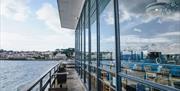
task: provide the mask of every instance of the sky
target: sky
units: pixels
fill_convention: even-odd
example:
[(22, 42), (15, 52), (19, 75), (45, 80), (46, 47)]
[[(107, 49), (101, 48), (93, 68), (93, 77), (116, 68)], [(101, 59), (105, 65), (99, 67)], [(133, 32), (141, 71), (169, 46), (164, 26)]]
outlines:
[[(53, 50), (57, 48), (63, 48), (74, 47), (74, 31), (62, 28), (61, 27), (58, 15), (56, 0), (1, 0), (1, 32), (0, 30), (1, 38), (1, 48), (5, 49), (20, 50)], [(158, 0), (119, 0), (120, 30), (120, 35), (121, 41), (120, 39), (121, 50), (134, 50), (141, 51), (145, 50), (154, 51), (160, 51), (164, 53), (180, 53), (180, 13), (179, 8), (167, 15), (162, 15), (158, 13), (161, 9), (156, 9), (154, 13), (147, 12), (146, 7), (152, 3), (156, 2)], [(101, 51), (110, 51), (115, 50), (114, 25), (114, 15), (113, 4), (112, 0), (110, 2), (101, 13), (100, 18), (100, 41)], [(92, 51), (96, 51), (96, 45), (97, 47), (96, 38), (96, 22), (91, 25), (92, 39)], [(173, 7), (180, 7), (180, 4), (173, 5)], [(85, 48), (88, 49), (88, 47)]]
[(21, 50), (28, 51), (34, 51), (32, 50), (41, 51), (54, 50), (58, 48), (60, 48), (58, 49), (65, 48), (74, 47), (74, 30), (66, 29), (61, 27), (58, 10), (57, 5), (57, 0), (1, 0), (0, 3), (0, 49), (23, 51)]
[[(133, 50), (138, 52), (143, 51), (154, 51), (161, 52), (164, 54), (180, 54), (180, 3), (177, 3), (173, 5), (173, 9), (177, 9), (175, 10), (171, 10), (166, 14), (158, 13), (162, 10), (161, 9), (157, 9), (156, 8), (154, 12), (148, 12), (146, 8), (149, 5), (156, 2), (156, 0), (119, 0), (120, 30), (120, 42), (121, 50), (123, 51)], [(101, 45), (101, 51), (106, 50), (110, 51), (115, 50), (114, 39), (115, 39), (114, 34), (114, 17), (112, 1), (110, 0), (110, 2), (101, 14), (100, 19), (100, 24), (101, 42), (100, 47)], [(96, 35), (95, 32), (92, 36)], [(93, 45), (92, 48), (96, 49)], [(93, 26), (91, 27), (97, 27), (95, 26), (91, 25)]]

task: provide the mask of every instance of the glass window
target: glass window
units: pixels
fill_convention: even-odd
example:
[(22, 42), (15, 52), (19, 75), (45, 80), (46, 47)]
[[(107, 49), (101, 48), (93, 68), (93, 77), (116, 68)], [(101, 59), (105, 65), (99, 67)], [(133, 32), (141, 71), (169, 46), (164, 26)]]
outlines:
[[(96, 59), (97, 53), (97, 31), (96, 26), (97, 24), (96, 23), (98, 22), (94, 21), (91, 25), (91, 48), (92, 54), (91, 55), (92, 61), (96, 61), (97, 57)], [(95, 16), (96, 18), (96, 13), (95, 12), (91, 19), (92, 21)]]
[[(120, 27), (120, 39), (122, 63), (123, 71), (124, 73), (145, 79), (158, 83), (175, 87), (176, 87), (180, 86), (176, 84), (180, 79), (179, 80), (180, 75), (179, 73), (180, 67), (180, 25), (180, 4), (179, 0), (119, 0)], [(124, 79), (123, 82), (125, 81)]]
[(86, 37), (85, 24), (85, 7), (82, 12), (82, 17), (81, 15), (82, 23), (81, 21), (82, 27), (81, 26), (82, 32), (82, 66), (83, 74), (83, 78), (84, 80), (82, 81), (86, 82), (86, 64), (85, 66), (86, 59), (86, 55), (85, 57), (86, 53), (86, 48), (85, 50), (86, 42)]
[[(115, 30), (114, 26), (115, 28), (114, 21), (114, 11), (113, 0), (102, 0), (100, 3), (100, 8), (99, 8), (101, 13), (100, 16), (100, 65), (101, 63), (100, 68), (102, 68), (101, 74), (102, 76), (102, 80), (108, 82), (108, 83), (113, 85), (113, 83), (116, 83), (115, 80), (112, 79), (115, 78), (115, 73), (114, 75), (115, 71)], [(104, 85), (103, 90), (103, 91), (107, 88), (109, 88), (110, 89), (108, 85), (106, 87), (105, 85), (107, 84), (101, 84)], [(109, 73), (112, 72), (114, 73)]]
[[(89, 37), (88, 33), (89, 35), (88, 31), (89, 33), (88, 26), (88, 2), (85, 7), (85, 47), (86, 45), (85, 51), (85, 55), (86, 59), (85, 63), (86, 65), (85, 70), (88, 71), (88, 64), (87, 66), (88, 62), (88, 58), (89, 52), (88, 54), (89, 50), (88, 51), (89, 47)], [(88, 80), (87, 75), (88, 77), (88, 73), (86, 71), (86, 81), (89, 81)], [(89, 82), (87, 82), (87, 83), (88, 83)]]
[[(96, 24), (97, 26), (96, 22), (97, 24), (96, 17), (96, 9), (95, 12), (90, 16), (91, 26), (91, 65), (90, 63), (91, 67), (91, 72), (92, 70), (91, 74), (92, 76), (91, 75), (92, 78), (91, 83), (94, 85), (91, 85), (92, 89), (92, 91), (96, 91), (97, 86), (95, 85), (96, 83), (96, 77), (95, 79), (96, 74), (94, 73), (96, 73), (96, 69), (93, 67), (96, 67), (97, 57), (97, 28)], [(95, 5), (97, 4), (93, 5), (94, 9), (96, 6)], [(92, 12), (92, 9), (89, 11)]]

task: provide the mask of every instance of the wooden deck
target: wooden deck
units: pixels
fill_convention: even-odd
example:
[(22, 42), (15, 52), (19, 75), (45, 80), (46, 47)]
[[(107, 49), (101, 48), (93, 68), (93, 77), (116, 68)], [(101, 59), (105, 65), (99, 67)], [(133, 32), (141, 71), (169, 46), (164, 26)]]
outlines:
[(74, 68), (69, 67), (67, 68), (66, 69), (67, 73), (68, 71), (67, 80), (66, 84), (63, 84), (61, 89), (59, 83), (58, 85), (56, 80), (55, 84), (56, 83), (55, 87), (51, 88), (52, 89), (48, 91), (86, 91), (86, 90), (83, 84), (78, 76), (78, 75)]
[(77, 73), (76, 73), (75, 69), (68, 69), (69, 74), (67, 78), (68, 78), (67, 83), (68, 91), (85, 91), (85, 88), (83, 84), (80, 80), (80, 78), (79, 78)]

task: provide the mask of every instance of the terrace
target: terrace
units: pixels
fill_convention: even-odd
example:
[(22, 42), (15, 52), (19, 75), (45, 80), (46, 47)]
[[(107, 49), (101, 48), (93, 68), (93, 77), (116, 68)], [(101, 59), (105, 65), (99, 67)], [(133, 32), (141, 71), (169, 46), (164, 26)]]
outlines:
[[(62, 27), (76, 30), (75, 31), (75, 67), (72, 72), (67, 72), (73, 74), (67, 75), (67, 88), (65, 91), (132, 91), (179, 91), (180, 87), (180, 67), (179, 63), (180, 59), (179, 53), (180, 51), (178, 38), (180, 37), (179, 32), (179, 23), (180, 21), (178, 15), (180, 15), (179, 6), (180, 8), (180, 2), (177, 0), (150, 0), (146, 1), (142, 0), (57, 0), (58, 2), (60, 19)], [(58, 79), (54, 78), (54, 80), (47, 81), (51, 89), (58, 87), (55, 83)], [(43, 86), (41, 85), (42, 81), (40, 84), (40, 91), (45, 91), (44, 87), (47, 87), (47, 85)], [(103, 53), (111, 53), (108, 60), (108, 55), (104, 56)], [(50, 73), (50, 79), (54, 76)], [(52, 68), (57, 70), (59, 66), (54, 68)], [(75, 86), (78, 84), (84, 84), (82, 85)], [(55, 72), (52, 74), (59, 74)], [(69, 78), (73, 75), (72, 79)]]

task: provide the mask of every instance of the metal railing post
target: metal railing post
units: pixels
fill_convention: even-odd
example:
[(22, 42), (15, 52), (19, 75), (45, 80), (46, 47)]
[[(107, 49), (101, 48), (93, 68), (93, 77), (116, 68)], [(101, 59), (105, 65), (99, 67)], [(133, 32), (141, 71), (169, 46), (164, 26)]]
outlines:
[(55, 72), (55, 67), (53, 68), (54, 70), (54, 74)]
[(49, 79), (50, 83), (49, 81), (50, 85), (49, 83), (50, 89), (52, 87), (51, 84), (51, 71), (50, 69), (49, 77), (50, 81)]
[(40, 81), (40, 86), (39, 90), (42, 91), (42, 78)]
[[(40, 91), (44, 91), (48, 86), (51, 87), (52, 87), (52, 86), (55, 82), (55, 77), (53, 76), (58, 69), (58, 67), (61, 65), (58, 64), (56, 65), (50, 69), (43, 75), (39, 77), (40, 78), (36, 80), (38, 81), (32, 82), (34, 83), (30, 86), (29, 86), (22, 88), (22, 91), (30, 91), (34, 89), (35, 88), (36, 88)], [(50, 78), (43, 83), (43, 79), (47, 77), (48, 75), (49, 77)], [(52, 81), (52, 77), (54, 77), (53, 82)], [(54, 69), (54, 73), (53, 71)]]

